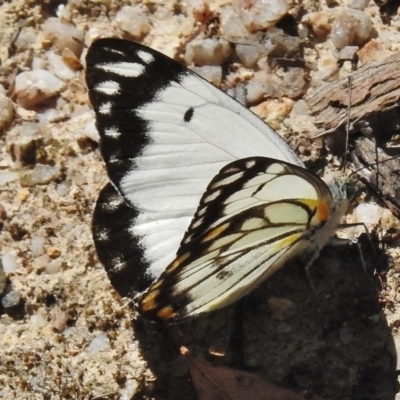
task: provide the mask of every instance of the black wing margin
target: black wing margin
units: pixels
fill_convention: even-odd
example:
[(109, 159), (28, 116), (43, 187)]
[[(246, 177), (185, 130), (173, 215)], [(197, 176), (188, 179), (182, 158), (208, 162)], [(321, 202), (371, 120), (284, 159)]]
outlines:
[[(140, 117), (135, 111), (144, 105), (152, 102), (163, 88), (170, 85), (172, 80), (177, 82), (188, 72), (185, 68), (168, 57), (141, 44), (117, 39), (99, 39), (92, 44), (88, 51), (86, 59), (87, 67), (86, 78), (90, 100), (96, 113), (97, 127), (101, 137), (101, 149), (102, 155), (107, 165), (108, 174), (112, 182), (118, 186), (120, 181), (134, 164), (134, 160), (149, 143), (148, 122)], [(139, 76), (133, 77), (129, 75), (118, 74), (102, 70), (99, 66), (113, 63), (129, 63), (143, 66), (143, 71)], [(94, 88), (103, 83), (111, 80), (118, 82), (120, 90), (113, 94), (99, 92)], [(105, 131), (115, 128), (121, 133), (117, 139), (106, 136)], [(154, 56), (157, 62), (146, 62), (139, 56), (140, 52)], [(103, 113), (99, 111), (107, 103), (111, 112)]]

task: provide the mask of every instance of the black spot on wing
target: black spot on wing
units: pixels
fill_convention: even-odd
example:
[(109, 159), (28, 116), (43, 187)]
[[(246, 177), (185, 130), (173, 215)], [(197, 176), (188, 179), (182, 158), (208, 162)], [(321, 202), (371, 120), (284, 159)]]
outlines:
[(194, 109), (191, 107), (185, 112), (184, 117), (184, 121), (186, 122), (190, 122), (192, 118), (194, 113)]
[(144, 257), (144, 254), (137, 237), (133, 236), (130, 232), (130, 228), (135, 224), (135, 220), (137, 216), (137, 210), (127, 205), (121, 196), (113, 185), (109, 182), (101, 191), (94, 212), (92, 228), (93, 236), (98, 256), (105, 268), (112, 284), (116, 290), (121, 296), (128, 297), (132, 297), (138, 292), (142, 292), (150, 286), (151, 280), (146, 272), (149, 266)]
[[(183, 66), (160, 53), (140, 44), (123, 40), (109, 38), (96, 40), (88, 50), (86, 61), (87, 65), (86, 78), (90, 100), (96, 113), (97, 127), (101, 136), (101, 152), (106, 163), (110, 179), (118, 186), (120, 181), (135, 164), (134, 159), (141, 154), (145, 147), (151, 143), (150, 132), (150, 122), (140, 117), (135, 111), (156, 99), (157, 94), (173, 82), (179, 82), (188, 71)], [(118, 63), (123, 63), (141, 64), (144, 68), (140, 76), (134, 77), (108, 72), (96, 67), (103, 64)], [(95, 87), (101, 83), (109, 80), (117, 82), (120, 90), (112, 94), (103, 93), (95, 90)], [(106, 129), (113, 129), (119, 133), (118, 137), (112, 137), (105, 135)], [(152, 55), (153, 60), (146, 62), (139, 56), (139, 52)], [(108, 103), (110, 104), (110, 113), (99, 113), (102, 106)]]

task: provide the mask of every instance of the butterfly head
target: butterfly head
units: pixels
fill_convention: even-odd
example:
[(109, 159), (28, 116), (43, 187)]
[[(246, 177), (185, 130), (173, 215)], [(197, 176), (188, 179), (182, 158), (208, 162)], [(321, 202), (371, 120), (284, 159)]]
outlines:
[(331, 185), (329, 185), (333, 196), (335, 200), (341, 200), (345, 199), (349, 201), (353, 200), (355, 196), (356, 190), (356, 183), (353, 176), (343, 176), (334, 178)]

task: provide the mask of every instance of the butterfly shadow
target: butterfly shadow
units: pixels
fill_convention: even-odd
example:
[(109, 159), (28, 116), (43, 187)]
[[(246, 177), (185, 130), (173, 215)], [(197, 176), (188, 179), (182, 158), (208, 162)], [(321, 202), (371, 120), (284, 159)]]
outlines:
[(374, 252), (369, 241), (362, 237), (358, 245), (327, 246), (313, 265), (310, 272), (313, 290), (304, 269), (304, 261), (296, 260), (287, 265), (243, 300), (236, 304), (219, 311), (180, 324), (158, 325), (138, 318), (133, 324), (141, 351), (157, 380), (143, 384), (143, 389), (135, 399), (151, 397), (155, 399), (197, 399), (185, 359), (179, 353), (179, 346), (183, 345), (189, 348), (194, 356), (214, 363), (257, 373), (271, 381), (291, 387), (305, 390), (331, 400), (394, 400), (396, 392), (397, 378), (394, 345), (382, 308), (378, 280), (374, 277), (374, 273), (386, 270), (388, 261), (382, 256)]

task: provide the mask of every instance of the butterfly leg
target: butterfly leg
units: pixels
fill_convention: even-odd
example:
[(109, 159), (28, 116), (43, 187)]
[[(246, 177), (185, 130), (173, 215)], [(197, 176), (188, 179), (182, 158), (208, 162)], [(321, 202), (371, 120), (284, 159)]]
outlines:
[(318, 248), (317, 252), (316, 250), (307, 264), (305, 268), (306, 275), (312, 289), (315, 295), (317, 294), (316, 289), (311, 272), (310, 273), (311, 268), (314, 263), (318, 258), (320, 254), (320, 250)]
[[(368, 279), (371, 280), (371, 276), (367, 269), (368, 264), (364, 256), (364, 252), (361, 245), (359, 238), (345, 239), (341, 239), (335, 236), (331, 242), (335, 245), (343, 245), (343, 243), (349, 244), (347, 243), (355, 244), (357, 247), (359, 255), (363, 268), (363, 270)], [(373, 264), (378, 266), (379, 262), (379, 256), (374, 243), (373, 239), (369, 230), (365, 224), (360, 222), (361, 223), (356, 223), (340, 225), (340, 229), (346, 228), (362, 226), (364, 228), (364, 232), (366, 236), (372, 254), (371, 255), (373, 259)], [(374, 267), (373, 275), (376, 275), (378, 268)]]

